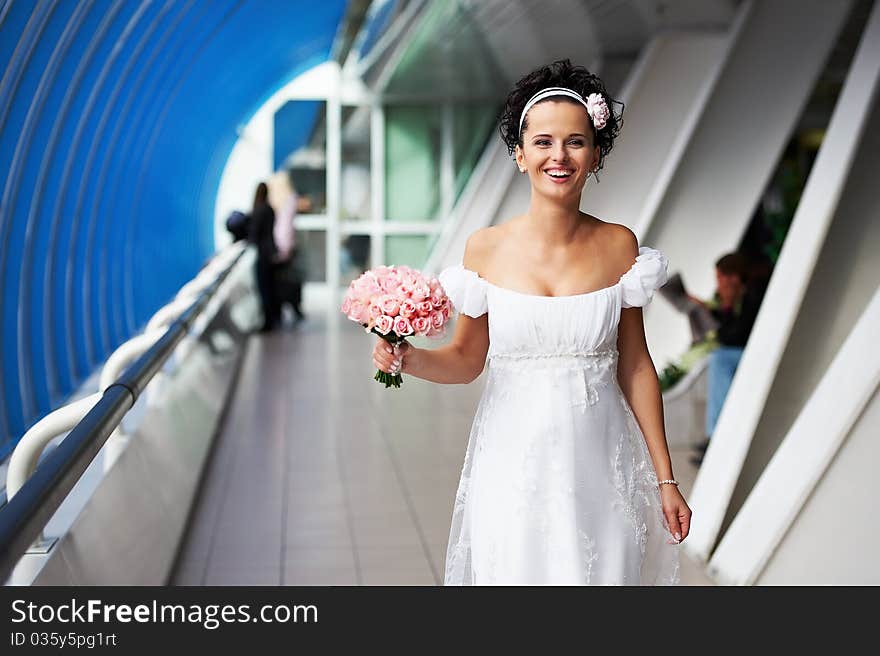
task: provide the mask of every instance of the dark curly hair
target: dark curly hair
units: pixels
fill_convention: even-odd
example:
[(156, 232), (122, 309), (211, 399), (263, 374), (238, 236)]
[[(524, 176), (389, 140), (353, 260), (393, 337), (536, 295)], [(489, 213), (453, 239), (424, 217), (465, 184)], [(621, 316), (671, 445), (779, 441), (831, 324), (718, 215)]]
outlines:
[[(600, 155), (596, 170), (600, 170), (604, 166), (604, 161), (621, 129), (623, 124), (622, 114), (625, 106), (622, 102), (614, 100), (609, 96), (601, 79), (581, 66), (573, 65), (569, 59), (563, 59), (534, 70), (520, 79), (509, 94), (499, 119), (499, 128), (502, 139), (507, 146), (509, 154), (513, 154), (517, 145), (523, 146), (522, 135), (528, 125), (528, 118), (523, 122), (522, 131), (518, 130), (522, 111), (529, 99), (542, 89), (549, 87), (564, 87), (576, 91), (585, 99), (592, 93), (601, 93), (611, 113), (605, 125), (600, 131), (593, 128), (593, 143), (600, 148)], [(555, 100), (576, 103), (576, 100), (563, 96), (551, 97)], [(614, 105), (620, 105), (620, 111), (616, 112)]]
[(716, 268), (723, 274), (728, 275), (737, 275), (743, 283), (748, 283), (750, 278), (750, 259), (743, 253), (736, 251), (724, 255), (717, 259), (715, 263)]

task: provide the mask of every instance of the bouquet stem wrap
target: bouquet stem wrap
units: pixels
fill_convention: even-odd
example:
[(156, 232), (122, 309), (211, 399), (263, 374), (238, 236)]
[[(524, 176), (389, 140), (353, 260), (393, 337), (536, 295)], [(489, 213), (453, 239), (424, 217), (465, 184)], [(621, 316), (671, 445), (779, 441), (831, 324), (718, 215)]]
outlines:
[[(384, 384), (386, 389), (390, 387), (400, 388), (402, 381), (402, 377), (401, 373), (391, 374), (378, 369), (373, 379)], [(383, 335), (374, 328), (370, 331), (385, 339), (393, 348), (405, 342), (405, 338), (401, 338), (393, 334)]]

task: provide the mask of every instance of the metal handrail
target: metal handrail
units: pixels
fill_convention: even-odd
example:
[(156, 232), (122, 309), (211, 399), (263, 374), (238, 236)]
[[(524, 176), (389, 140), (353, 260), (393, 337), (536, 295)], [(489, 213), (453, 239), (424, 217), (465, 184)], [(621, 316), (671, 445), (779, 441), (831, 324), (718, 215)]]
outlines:
[[(17, 563), (45, 526), (151, 380), (169, 358), (245, 251), (245, 246), (234, 245), (211, 260), (191, 283), (187, 284), (170, 304), (159, 310), (149, 322), (146, 333), (159, 335), (157, 340), (111, 383), (102, 376), (102, 391), (55, 411), (36, 424), (28, 433), (34, 432), (39, 437), (28, 439), (20, 457), (10, 461), (10, 477), (7, 483), (7, 504), (0, 509), (0, 585), (7, 580)], [(69, 428), (75, 421), (70, 433), (39, 465), (28, 478), (47, 443)], [(121, 345), (119, 358), (110, 357), (105, 367), (117, 367), (122, 356), (134, 354), (134, 345)], [(168, 309), (172, 305), (177, 312), (172, 314)]]
[(69, 431), (80, 422), (102, 397), (102, 393), (98, 392), (59, 408), (43, 418), (28, 430), (18, 443), (9, 460), (6, 482), (7, 500), (11, 500), (23, 486), (36, 468), (43, 451), (48, 443), (57, 436)]
[[(98, 389), (104, 391), (116, 380), (131, 363), (152, 347), (167, 328), (173, 318), (169, 316), (169, 323), (131, 338), (118, 347), (105, 363), (100, 376)], [(123, 436), (120, 423), (114, 430), (108, 438), (104, 450), (103, 471), (108, 473), (117, 458), (127, 445), (127, 440)]]

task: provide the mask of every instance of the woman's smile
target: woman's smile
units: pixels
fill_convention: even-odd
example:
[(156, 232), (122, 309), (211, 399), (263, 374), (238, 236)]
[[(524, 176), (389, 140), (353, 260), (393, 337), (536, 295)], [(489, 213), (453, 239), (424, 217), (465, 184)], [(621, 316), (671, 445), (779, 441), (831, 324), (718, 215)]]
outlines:
[(556, 184), (564, 184), (573, 179), (574, 169), (563, 167), (553, 167), (551, 168), (544, 169), (544, 174), (552, 180)]

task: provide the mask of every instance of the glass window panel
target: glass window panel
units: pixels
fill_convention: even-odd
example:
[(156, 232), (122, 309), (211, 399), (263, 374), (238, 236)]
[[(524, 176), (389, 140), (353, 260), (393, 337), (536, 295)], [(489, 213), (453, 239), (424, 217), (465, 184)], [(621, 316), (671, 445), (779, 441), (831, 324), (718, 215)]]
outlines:
[(392, 235), (386, 237), (385, 246), (385, 263), (389, 265), (406, 265), (420, 270), (427, 260), (431, 240), (428, 235)]
[(340, 218), (344, 220), (352, 220), (365, 221), (371, 219), (370, 140), (371, 114), (369, 106), (343, 106), (342, 111), (341, 158), (341, 195)]
[(495, 105), (486, 103), (469, 103), (457, 105), (454, 109), (453, 128), (455, 183), (455, 198), (457, 199), (471, 175), (490, 138), (497, 138), (494, 128), (496, 124), (498, 109)]
[(351, 234), (342, 236), (340, 244), (340, 283), (341, 287), (347, 287), (351, 281), (355, 279), (372, 267), (370, 263), (371, 236), (362, 234)]
[(386, 121), (385, 147), (386, 189), (386, 216), (389, 221), (424, 221), (435, 220), (438, 214), (440, 199), (441, 125), (442, 113), (438, 106), (388, 106), (385, 111)]
[(274, 156), (277, 168), (283, 168), (288, 171), (293, 186), (300, 198), (299, 213), (310, 214), (324, 214), (326, 210), (326, 101), (289, 101), (276, 112), (274, 120), (275, 127)]
[(303, 280), (307, 282), (326, 282), (326, 230), (296, 230), (296, 248), (295, 253), (296, 265), (304, 276)]

